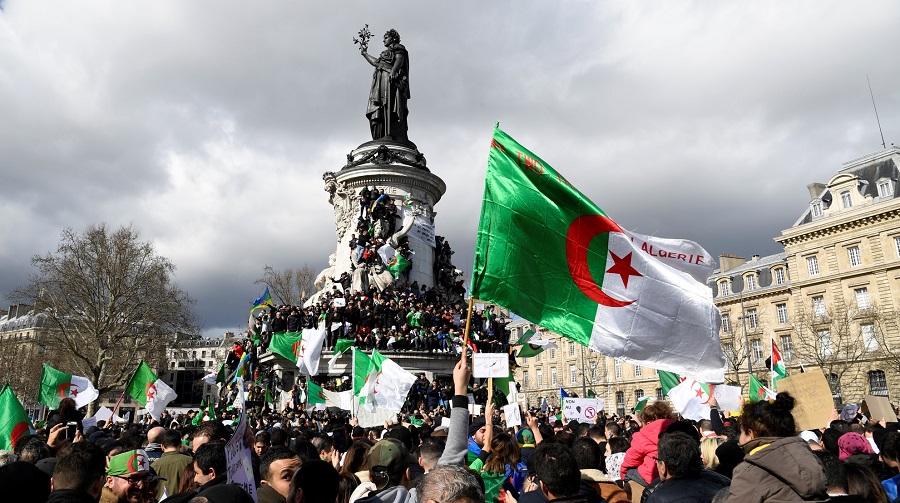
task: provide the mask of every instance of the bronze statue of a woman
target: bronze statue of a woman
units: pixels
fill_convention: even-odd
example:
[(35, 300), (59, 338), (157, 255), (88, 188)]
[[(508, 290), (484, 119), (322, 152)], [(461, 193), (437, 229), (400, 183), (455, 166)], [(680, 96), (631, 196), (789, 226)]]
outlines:
[(386, 32), (383, 39), (386, 49), (376, 58), (366, 52), (366, 44), (360, 42), (360, 54), (375, 68), (373, 75), (366, 114), (369, 120), (373, 140), (386, 139), (405, 143), (409, 142), (407, 134), (408, 124), (407, 120), (408, 112), (407, 101), (410, 97), (409, 82), (409, 62), (407, 50), (400, 42), (400, 36), (396, 30), (392, 29)]

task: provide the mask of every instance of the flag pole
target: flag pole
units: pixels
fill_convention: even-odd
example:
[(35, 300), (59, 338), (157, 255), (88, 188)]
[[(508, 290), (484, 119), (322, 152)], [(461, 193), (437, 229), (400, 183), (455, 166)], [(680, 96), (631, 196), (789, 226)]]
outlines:
[(465, 361), (467, 352), (469, 336), (470, 336), (471, 323), (472, 313), (474, 306), (474, 297), (470, 296), (468, 304), (467, 314), (462, 350), (462, 354), (461, 361)]
[(143, 362), (143, 359), (141, 361), (132, 373), (128, 381), (126, 382), (125, 387), (113, 410), (110, 420), (107, 426), (113, 422), (117, 411), (127, 391), (128, 387), (133, 380), (138, 370)]
[[(489, 377), (488, 380), (488, 397), (486, 407), (489, 405), (493, 404), (493, 377)], [(487, 421), (490, 421), (492, 418), (485, 417)]]

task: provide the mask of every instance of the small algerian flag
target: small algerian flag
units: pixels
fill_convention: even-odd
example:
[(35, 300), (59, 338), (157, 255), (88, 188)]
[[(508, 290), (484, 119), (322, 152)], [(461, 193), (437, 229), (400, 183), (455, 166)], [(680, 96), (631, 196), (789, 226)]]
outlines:
[(763, 400), (774, 399), (776, 394), (775, 392), (762, 385), (754, 375), (750, 374), (749, 385), (749, 398), (751, 402), (757, 402)]
[(532, 357), (548, 349), (557, 349), (558, 347), (556, 343), (546, 339), (540, 339), (535, 336), (522, 346), (517, 356), (523, 358)]
[(787, 376), (786, 369), (781, 355), (773, 338), (771, 342), (771, 365), (770, 369), (771, 373), (771, 384), (773, 389), (777, 390), (777, 382), (778, 380)]
[(424, 421), (415, 417), (415, 415), (409, 414), (408, 417), (409, 423), (414, 426), (420, 427), (420, 426), (424, 425)]
[(353, 363), (353, 371), (352, 380), (354, 396), (359, 397), (369, 374), (369, 368), (372, 363), (372, 359), (358, 348), (354, 348)]
[(51, 408), (57, 408), (61, 400), (65, 398), (72, 398), (78, 408), (86, 405), (99, 398), (99, 393), (87, 378), (68, 374), (55, 369), (44, 363), (41, 378), (41, 386), (38, 398), (39, 402)]
[(226, 373), (225, 367), (224, 363), (221, 363), (217, 372), (215, 382), (218, 383), (222, 383), (224, 384), (227, 378)]
[(173, 389), (160, 379), (156, 375), (144, 361), (142, 360), (126, 387), (126, 393), (143, 405), (154, 420), (159, 420), (168, 403), (172, 401), (177, 395)]
[(401, 253), (397, 253), (394, 258), (388, 265), (388, 269), (395, 278), (399, 277), (402, 272), (410, 266), (411, 262), (405, 257)]
[(150, 460), (146, 452), (142, 449), (138, 449), (119, 454), (112, 457), (109, 461), (109, 466), (107, 470), (107, 475), (116, 476), (128, 475), (137, 472), (150, 470)]
[(685, 418), (695, 420), (708, 419), (710, 411), (709, 400), (712, 395), (712, 391), (709, 385), (695, 380), (684, 380), (677, 386), (669, 391), (668, 395), (672, 402), (675, 410)]
[(596, 393), (592, 389), (587, 391), (587, 398), (594, 398), (596, 397)]
[(650, 399), (650, 396), (645, 396), (640, 399), (637, 402), (633, 410), (635, 414), (641, 414), (643, 409)]
[(318, 410), (325, 409), (326, 400), (325, 395), (321, 386), (311, 380), (307, 380), (307, 387), (308, 391), (307, 398), (308, 399), (307, 403), (309, 407), (314, 407)]
[(524, 332), (524, 333), (518, 340), (515, 344), (520, 345), (524, 344), (528, 341), (533, 337), (535, 336), (535, 332), (530, 329)]
[(328, 364), (329, 372), (334, 374), (337, 360), (340, 356), (342, 354), (348, 351), (353, 347), (354, 343), (354, 339), (338, 339), (335, 345), (334, 349), (334, 353), (333, 357), (329, 360)]
[(269, 350), (292, 362), (296, 362), (301, 351), (301, 345), (303, 332), (277, 332), (273, 334), (269, 347)]
[(4, 385), (0, 390), (0, 450), (13, 450), (17, 441), (24, 435), (33, 433), (34, 431), (25, 410), (11, 389), (8, 385)]

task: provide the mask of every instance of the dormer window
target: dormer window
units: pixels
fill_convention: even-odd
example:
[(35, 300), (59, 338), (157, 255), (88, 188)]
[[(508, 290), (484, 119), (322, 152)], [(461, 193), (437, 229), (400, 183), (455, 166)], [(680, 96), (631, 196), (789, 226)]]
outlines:
[(782, 266), (774, 269), (775, 284), (780, 285), (784, 284), (786, 279), (785, 270)]
[(812, 213), (812, 217), (815, 218), (821, 217), (823, 213), (822, 207), (822, 203), (820, 200), (816, 200), (811, 203)]
[(888, 198), (892, 197), (893, 193), (892, 181), (886, 177), (877, 181), (878, 198)]
[(841, 197), (842, 207), (845, 209), (851, 208), (852, 206), (850, 191), (842, 191), (840, 195)]
[(748, 290), (752, 290), (756, 289), (756, 278), (754, 274), (749, 274), (743, 279), (745, 279), (746, 289)]
[(724, 280), (719, 281), (719, 290), (720, 296), (730, 295), (730, 285), (728, 280), (726, 279), (722, 279)]

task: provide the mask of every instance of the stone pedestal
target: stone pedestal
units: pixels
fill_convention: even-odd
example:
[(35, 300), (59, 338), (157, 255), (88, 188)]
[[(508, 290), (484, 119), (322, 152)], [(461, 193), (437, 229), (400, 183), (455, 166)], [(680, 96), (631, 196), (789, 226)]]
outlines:
[(405, 205), (413, 215), (433, 225), (435, 220), (434, 207), (447, 189), (442, 179), (428, 171), (424, 157), (413, 145), (386, 141), (371, 141), (361, 145), (347, 155), (347, 164), (339, 172), (328, 172), (323, 175), (326, 192), (330, 194), (329, 202), (334, 206), (336, 250), (329, 259), (329, 267), (317, 276), (316, 285), (320, 292), (331, 288), (331, 278), (339, 278), (343, 272), (361, 274), (354, 263), (355, 252), (349, 245), (361, 214), (359, 191), (365, 187), (376, 188), (393, 198), (400, 217), (396, 220), (394, 234), (386, 240), (390, 243), (409, 235), (409, 248), (414, 252), (409, 278), (410, 283), (417, 282), (430, 288), (434, 286), (435, 243), (415, 238), (408, 225), (404, 225), (401, 208)]

